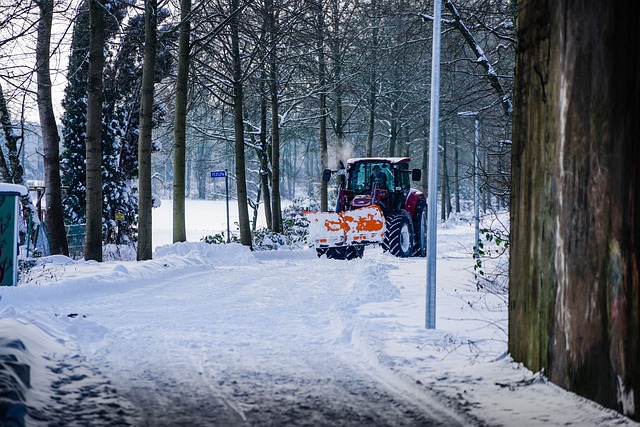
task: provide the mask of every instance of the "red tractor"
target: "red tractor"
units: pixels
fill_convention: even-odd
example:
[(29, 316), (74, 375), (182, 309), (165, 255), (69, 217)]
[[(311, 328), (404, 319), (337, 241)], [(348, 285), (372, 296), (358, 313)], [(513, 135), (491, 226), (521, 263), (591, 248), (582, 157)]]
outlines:
[(319, 256), (325, 255), (333, 259), (352, 259), (363, 256), (365, 246), (371, 244), (381, 244), (384, 250), (398, 257), (426, 256), (426, 240), (427, 206), (424, 194), (410, 187), (410, 181), (419, 181), (421, 177), (420, 169), (409, 169), (409, 158), (357, 158), (348, 160), (346, 168), (342, 167), (335, 171), (324, 169), (323, 181), (328, 182), (333, 174), (338, 174), (338, 184), (336, 207), (334, 212), (308, 213), (307, 217), (310, 223), (309, 238), (313, 243)]

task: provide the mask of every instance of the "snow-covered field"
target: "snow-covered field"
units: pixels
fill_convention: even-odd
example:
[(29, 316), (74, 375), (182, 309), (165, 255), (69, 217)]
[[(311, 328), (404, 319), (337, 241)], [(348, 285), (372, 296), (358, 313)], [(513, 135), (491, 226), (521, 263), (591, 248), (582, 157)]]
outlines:
[[(166, 426), (251, 425), (546, 425), (638, 425), (619, 415), (557, 387), (512, 361), (506, 351), (506, 296), (477, 291), (473, 278), (473, 225), (461, 219), (440, 225), (438, 233), (436, 330), (425, 330), (425, 259), (397, 259), (377, 248), (367, 248), (364, 258), (348, 262), (317, 258), (313, 250), (305, 249), (252, 252), (239, 245), (210, 245), (198, 242), (200, 237), (226, 229), (224, 202), (187, 201), (188, 243), (171, 245), (171, 202), (165, 202), (154, 214), (154, 260), (143, 262), (84, 262), (57, 256), (46, 258), (24, 276), (17, 287), (0, 289), (0, 337), (4, 338), (0, 359), (15, 368), (30, 366), (29, 387), (19, 387), (28, 410), (27, 425), (83, 426), (104, 425)], [(11, 375), (13, 385), (22, 386), (19, 375)], [(7, 406), (0, 399), (0, 412)]]

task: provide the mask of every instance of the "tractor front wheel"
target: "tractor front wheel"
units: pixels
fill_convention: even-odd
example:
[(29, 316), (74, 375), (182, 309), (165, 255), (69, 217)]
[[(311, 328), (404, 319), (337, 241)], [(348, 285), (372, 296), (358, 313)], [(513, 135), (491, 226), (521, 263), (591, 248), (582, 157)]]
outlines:
[(410, 216), (405, 212), (401, 212), (401, 213), (389, 215), (386, 219), (386, 229), (385, 238), (382, 245), (383, 249), (387, 250), (393, 255), (399, 257), (409, 257), (413, 255), (414, 239), (413, 225)]

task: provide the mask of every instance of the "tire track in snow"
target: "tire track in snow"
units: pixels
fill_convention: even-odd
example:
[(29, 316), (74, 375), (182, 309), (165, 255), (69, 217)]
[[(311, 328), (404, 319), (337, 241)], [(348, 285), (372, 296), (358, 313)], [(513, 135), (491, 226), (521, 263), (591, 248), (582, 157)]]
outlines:
[(90, 360), (112, 379), (115, 387), (138, 408), (138, 426), (196, 425), (200, 426), (265, 425), (317, 426), (386, 425), (455, 425), (461, 422), (445, 408), (437, 408), (432, 398), (407, 394), (409, 389), (392, 386), (350, 346), (350, 340), (340, 341), (342, 330), (334, 328), (349, 320), (335, 321), (336, 316), (348, 316), (352, 306), (373, 298), (367, 282), (384, 272), (371, 260), (357, 260), (349, 263), (315, 258), (287, 259), (286, 254), (281, 258), (267, 254), (255, 265), (236, 267), (218, 267), (156, 282), (145, 282), (124, 292), (100, 296), (83, 303), (91, 321), (108, 331), (102, 342), (84, 343), (93, 352)]

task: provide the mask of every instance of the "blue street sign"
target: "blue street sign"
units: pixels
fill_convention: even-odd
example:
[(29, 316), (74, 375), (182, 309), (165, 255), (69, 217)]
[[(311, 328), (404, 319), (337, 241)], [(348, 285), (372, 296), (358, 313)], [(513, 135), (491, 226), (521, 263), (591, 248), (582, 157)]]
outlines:
[(221, 178), (226, 177), (226, 170), (222, 170), (220, 171), (211, 171), (210, 174), (211, 178)]

